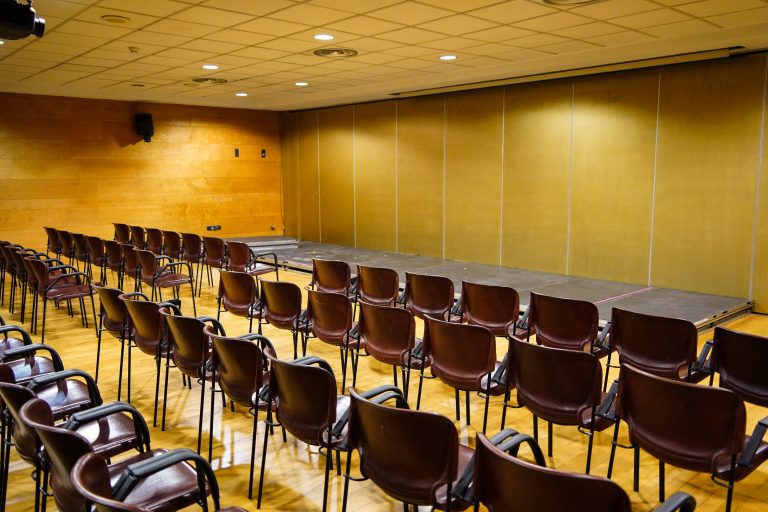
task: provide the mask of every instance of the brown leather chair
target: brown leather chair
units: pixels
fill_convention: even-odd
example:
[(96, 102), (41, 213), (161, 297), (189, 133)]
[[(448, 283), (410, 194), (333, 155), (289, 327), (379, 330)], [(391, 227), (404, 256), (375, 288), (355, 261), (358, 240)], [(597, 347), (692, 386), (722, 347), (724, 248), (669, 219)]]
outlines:
[(13, 314), (14, 299), (14, 295), (17, 284), (17, 269), (12, 252), (13, 251), (24, 249), (21, 245), (6, 243), (0, 244), (0, 255), (2, 255), (2, 274), (0, 284), (3, 288), (3, 292), (0, 296), (0, 300), (4, 301), (5, 297), (4, 288), (6, 274), (10, 277), (11, 281), (10, 285), (9, 308), (9, 312)]
[(227, 311), (235, 315), (249, 319), (249, 333), (253, 331), (253, 318), (258, 315), (258, 289), (256, 280), (250, 275), (245, 272), (221, 270), (220, 275), (219, 290), (217, 296), (217, 320), (220, 320), (220, 315), (222, 311)]
[(74, 246), (74, 262), (79, 271), (81, 262), (83, 265), (82, 271), (92, 278), (92, 274), (90, 269), (91, 263), (90, 252), (86, 235), (79, 233), (72, 233), (72, 238)]
[(89, 253), (89, 270), (91, 279), (93, 279), (92, 267), (95, 266), (99, 268), (99, 282), (106, 287), (106, 275), (105, 277), (106, 259), (104, 242), (101, 238), (94, 236), (88, 236), (87, 241)]
[(266, 410), (268, 397), (266, 389), (261, 393), (265, 378), (269, 375), (269, 363), (262, 351), (269, 348), (274, 355), (274, 347), (267, 338), (257, 334), (252, 334), (238, 338), (220, 336), (207, 325), (204, 330), (212, 340), (211, 371), (212, 389), (211, 388), (208, 458), (209, 463), (212, 457), (214, 420), (214, 398), (217, 383), (224, 394), (229, 397), (232, 411), (235, 403), (253, 410), (253, 421), (251, 447), (251, 459), (248, 498), (252, 500), (253, 478), (258, 417), (259, 409)]
[(333, 260), (313, 259), (312, 277), (310, 283), (310, 288), (319, 291), (333, 293), (338, 293), (347, 296), (355, 296), (352, 289), (351, 272), (348, 263), (337, 260)]
[[(487, 328), (479, 326), (453, 323), (426, 316), (423, 344), (423, 356), (431, 358), (430, 370), (433, 375), (449, 386), (455, 388), (456, 419), (460, 421), (460, 389), (466, 392), (465, 408), (467, 425), (471, 424), (469, 391), (475, 391), (485, 394), (485, 402), (483, 426), (483, 433), (486, 429), (489, 401), (491, 395), (497, 396), (505, 393), (505, 387), (491, 377), (497, 368), (495, 338)], [(417, 403), (420, 404), (421, 391), (424, 375), (423, 369), (420, 374), (419, 389)]]
[(766, 371), (766, 361), (768, 361), (768, 338), (732, 330), (717, 326), (714, 331), (712, 354), (710, 359), (712, 374), (710, 380), (711, 386), (715, 371), (719, 376), (719, 386), (730, 390), (737, 394), (743, 401), (764, 407), (768, 407), (768, 371)]
[(114, 232), (114, 240), (119, 243), (130, 243), (131, 238), (131, 234), (130, 227), (126, 224), (117, 223), (113, 223), (115, 229)]
[[(163, 301), (162, 288), (172, 288), (174, 298), (179, 299), (179, 287), (189, 284), (190, 288), (193, 312), (196, 316), (195, 294), (192, 269), (189, 263), (181, 261), (175, 262), (166, 256), (158, 256), (147, 250), (136, 250), (140, 267), (140, 280), (152, 288), (151, 300), (155, 300), (156, 296)], [(159, 264), (165, 259), (168, 263)]]
[(129, 226), (130, 232), (131, 244), (138, 250), (142, 250), (146, 248), (146, 232), (144, 228), (140, 226), (131, 225)]
[[(253, 276), (258, 276), (274, 272), (276, 280), (279, 280), (279, 273), (276, 253), (271, 252), (259, 253), (255, 253), (245, 242), (231, 241), (226, 241), (227, 269), (231, 271), (241, 272), (245, 272)], [(272, 261), (265, 261), (268, 257)]]
[[(332, 369), (328, 363), (320, 358), (311, 356), (291, 361), (279, 360), (267, 351), (270, 368), (266, 423), (258, 489), (257, 508), (261, 505), (269, 435), (273, 427), (280, 426), (302, 442), (324, 449), (326, 458), (323, 503), (322, 511), (327, 509), (329, 473), (332, 466), (332, 451), (337, 451), (337, 470), (340, 474), (340, 459), (339, 452), (346, 437), (346, 419), (342, 422), (340, 418), (349, 405), (349, 396), (337, 396), (335, 378)], [(276, 422), (272, 418), (273, 410), (276, 414)], [(272, 403), (280, 405), (273, 409)]]
[[(117, 500), (110, 481), (113, 474), (103, 456), (96, 453), (89, 453), (80, 458), (72, 469), (71, 480), (74, 487), (86, 501), (94, 504), (96, 512), (148, 512), (156, 510), (164, 504), (167, 496), (177, 492), (181, 479), (188, 479), (188, 473), (191, 468), (188, 463), (195, 464), (194, 472), (200, 476), (198, 483), (206, 484), (210, 491), (214, 505), (214, 510), (222, 512), (246, 512), (240, 507), (219, 508), (219, 488), (212, 469), (202, 458), (190, 450), (181, 448), (156, 455), (144, 465), (132, 467), (133, 477), (139, 470), (141, 479), (151, 481), (156, 488), (150, 499), (146, 499), (139, 506), (133, 492), (141, 492), (139, 488), (129, 489), (122, 501)], [(160, 471), (164, 471), (173, 465), (181, 472), (175, 473), (170, 481), (165, 478), (160, 479), (155, 477)], [(123, 478), (121, 474), (116, 480), (127, 482), (129, 478)], [(198, 488), (198, 494), (202, 495), (206, 492), (204, 488)]]
[(96, 320), (95, 305), (93, 299), (93, 293), (88, 276), (84, 272), (79, 272), (73, 267), (69, 265), (62, 265), (50, 267), (44, 261), (34, 258), (28, 258), (37, 279), (38, 294), (43, 300), (43, 313), (41, 342), (44, 342), (47, 307), (48, 299), (56, 302), (78, 300), (80, 304), (80, 309), (82, 324), (87, 328), (88, 322), (84, 299), (90, 296), (94, 325), (96, 329)]
[(162, 230), (163, 243), (162, 254), (167, 256), (174, 260), (181, 260), (182, 248), (181, 236), (178, 232), (172, 231), (168, 231)]
[[(32, 341), (30, 335), (20, 327), (15, 325), (7, 325), (1, 315), (0, 317), (0, 334), (3, 336), (0, 339), (0, 356), (7, 351), (10, 350), (32, 344)], [(9, 335), (9, 333), (19, 333), (20, 336)]]
[[(209, 286), (213, 286), (213, 268), (224, 269), (227, 267), (227, 262), (226, 247), (223, 239), (215, 237), (202, 236), (203, 252), (203, 256), (202, 263), (207, 273)], [(202, 286), (202, 277), (199, 284)]]
[(121, 289), (125, 289), (124, 282), (126, 276), (134, 280), (133, 292), (141, 291), (141, 285), (140, 268), (137, 249), (133, 246), (129, 244), (120, 244), (122, 267)]
[[(308, 290), (308, 301), (304, 326), (302, 342), (305, 348), (309, 338), (314, 337), (326, 343), (339, 347), (342, 372), (342, 394), (345, 394), (348, 357), (350, 346), (354, 347), (358, 342), (351, 339), (350, 332), (353, 328), (352, 304), (349, 298), (343, 294), (313, 290)], [(356, 363), (353, 358), (353, 374), (356, 373)]]
[(508, 337), (515, 334), (514, 329), (519, 317), (519, 294), (514, 288), (502, 286), (489, 285), (462, 281), (462, 288), (460, 302), (460, 321), (474, 325), (478, 325), (488, 328), (495, 336)]
[(34, 326), (38, 302), (37, 298), (38, 284), (35, 272), (27, 258), (35, 258), (50, 264), (59, 260), (49, 258), (43, 253), (38, 253), (31, 249), (19, 249), (10, 252), (16, 268), (16, 284), (21, 286), (21, 306), (19, 319), (22, 324), (25, 322), (25, 317), (28, 291), (32, 300), (32, 307), (31, 322)]
[(62, 230), (57, 230), (59, 237), (61, 249), (61, 257), (62, 259), (66, 258), (68, 264), (72, 264), (74, 259), (75, 249), (74, 242), (72, 234), (68, 231)]
[[(32, 343), (28, 333), (17, 326), (3, 326), (0, 331), (5, 335), (10, 332), (18, 332), (22, 337), (23, 345), (3, 351), (0, 355), (0, 363), (7, 364), (13, 375), (13, 382), (25, 384), (37, 377), (50, 373), (60, 371), (64, 369), (63, 363), (57, 351), (49, 345)], [(44, 352), (48, 355), (40, 355)]]
[[(117, 288), (122, 289), (123, 283), (122, 275), (123, 269), (122, 253), (121, 244), (112, 240), (103, 240), (105, 255), (105, 271), (108, 269), (117, 274)], [(106, 285), (106, 278), (104, 281)]]
[[(553, 447), (553, 423), (564, 425), (573, 425), (589, 437), (585, 473), (589, 474), (590, 470), (593, 441), (595, 433), (607, 429), (613, 422), (595, 414), (603, 400), (602, 385), (602, 368), (596, 356), (585, 352), (541, 346), (512, 338), (510, 342), (510, 359), (514, 361), (514, 368), (509, 378), (517, 390), (517, 402), (533, 413), (533, 426), (534, 438), (538, 443), (538, 417), (548, 422), (548, 456), (552, 457)], [(502, 430), (505, 425), (502, 419)]]
[(618, 352), (620, 362), (629, 364), (639, 369), (661, 377), (692, 382), (698, 382), (708, 377), (707, 371), (703, 369), (703, 361), (697, 362), (697, 347), (698, 333), (694, 324), (687, 320), (650, 315), (614, 308), (612, 312), (611, 329), (612, 344)]
[[(128, 328), (127, 313), (123, 300), (119, 298), (123, 292), (119, 289), (93, 285), (93, 289), (97, 292), (100, 302), (96, 362), (95, 381), (98, 382), (102, 336), (105, 331), (119, 341), (121, 345), (121, 352), (118, 391), (118, 399), (120, 401), (122, 378), (124, 345), (128, 337), (127, 332)], [(127, 398), (130, 403), (130, 391)]]
[(182, 255), (181, 260), (188, 262), (191, 265), (196, 264), (195, 273), (195, 286), (198, 296), (201, 296), (202, 277), (201, 270), (201, 266), (204, 260), (204, 255), (201, 236), (193, 233), (181, 233), (182, 239)]
[(450, 310), (454, 304), (454, 284), (448, 277), (418, 274), (406, 272), (406, 282), (403, 297), (405, 308), (412, 312), (415, 316), (424, 319), (428, 316), (448, 320)]
[[(396, 388), (369, 399), (350, 388), (349, 422), (347, 441), (347, 464), (342, 511), (346, 510), (352, 450), (357, 450), (360, 457), (360, 472), (363, 478), (369, 478), (388, 495), (403, 503), (406, 511), (410, 505), (425, 505), (446, 511), (467, 509), (468, 504), (458, 500), (452, 494), (453, 485), (458, 476), (462, 474), (471, 461), (473, 449), (459, 443), (458, 432), (452, 421), (436, 413), (409, 410), (406, 401)], [(395, 399), (396, 408), (382, 405), (385, 401)]]
[[(90, 453), (96, 453), (96, 448), (81, 434), (53, 425), (49, 406), (41, 400), (35, 399), (26, 403), (20, 410), (20, 420), (34, 430), (45, 449), (45, 455), (50, 464), (51, 480), (56, 504), (60, 512), (78, 512), (85, 509), (85, 500), (75, 487), (71, 479), (71, 472), (76, 462), (82, 457)], [(199, 499), (204, 499), (208, 491), (208, 487), (198, 483), (197, 473), (190, 467), (178, 462), (165, 467), (173, 466), (173, 470), (167, 472), (162, 479), (164, 491), (169, 489), (171, 481), (176, 484), (168, 494), (159, 494), (157, 481), (153, 479), (136, 482), (129, 476), (118, 479), (124, 471), (130, 468), (134, 475), (141, 474), (143, 468), (158, 463), (152, 459), (163, 457), (167, 450), (149, 450), (148, 439), (138, 447), (139, 452), (109, 466), (108, 472), (115, 480), (116, 493), (122, 492), (127, 488), (131, 489), (130, 495), (135, 501), (136, 505), (141, 506), (148, 502), (154, 505), (161, 503), (164, 510), (178, 510), (196, 503)]]
[[(587, 475), (575, 474), (548, 468), (540, 448), (528, 436), (520, 435), (511, 429), (498, 434), (491, 440), (482, 434), (477, 434), (472, 491), (475, 505), (483, 504), (491, 512), (500, 512), (514, 510), (535, 510), (541, 512), (558, 512), (566, 510), (572, 512), (631, 512), (631, 504), (626, 492), (618, 485), (607, 479)], [(656, 508), (653, 512), (691, 512), (695, 510), (696, 502), (693, 497), (684, 493), (676, 493), (664, 504)], [(519, 459), (516, 455), (522, 442), (529, 442), (535, 458), (535, 464)]]
[(56, 228), (50, 227), (44, 227), (45, 232), (47, 237), (46, 242), (46, 252), (49, 256), (52, 252), (56, 258), (60, 257), (61, 252), (61, 245), (59, 237)]
[(5, 295), (5, 278), (8, 271), (8, 263), (6, 260), (5, 250), (3, 249), (10, 244), (6, 241), (0, 240), (0, 305), (4, 305)]
[[(208, 366), (210, 355), (210, 337), (205, 328), (207, 322), (213, 325), (213, 330), (222, 336), (226, 335), (224, 328), (217, 320), (206, 316), (200, 318), (180, 316), (173, 313), (166, 307), (160, 309), (160, 314), (164, 317), (168, 329), (167, 336), (169, 345), (168, 356), (179, 370), (186, 376), (191, 386), (192, 380), (201, 380), (200, 409), (197, 444), (197, 453), (200, 453), (202, 438), (202, 431), (206, 383), (211, 381), (212, 377), (208, 370)], [(165, 422), (167, 399), (169, 365), (166, 363), (163, 408), (161, 428), (165, 429)]]
[(159, 229), (155, 228), (146, 228), (146, 250), (147, 250), (156, 254), (162, 254), (163, 249), (164, 245), (163, 240), (163, 231)]
[[(365, 352), (378, 361), (392, 366), (394, 385), (398, 385), (397, 368), (401, 368), (404, 398), (407, 402), (410, 380), (410, 371), (412, 367), (421, 368), (417, 364), (419, 360), (414, 354), (417, 344), (415, 334), (415, 320), (413, 315), (408, 311), (401, 308), (370, 304), (364, 301), (360, 301), (360, 308), (359, 319), (357, 328), (358, 346), (363, 345)], [(354, 375), (352, 386), (356, 385)], [(359, 348), (355, 351), (359, 353)]]
[(625, 421), (629, 429), (629, 440), (635, 450), (634, 490), (639, 491), (639, 448), (644, 450), (659, 460), (659, 501), (663, 502), (665, 497), (665, 463), (688, 470), (712, 474), (713, 480), (727, 488), (726, 512), (730, 512), (735, 481), (742, 480), (768, 458), (768, 443), (763, 442), (759, 426), (752, 438), (746, 436), (746, 411), (743, 401), (731, 390), (698, 385), (659, 377), (622, 362), (616, 402), (617, 419), (608, 471), (609, 479), (611, 475), (620, 421)]
[[(261, 297), (258, 303), (259, 308), (258, 315), (258, 333), (262, 335), (262, 325), (268, 324), (280, 329), (288, 330), (292, 333), (294, 353), (292, 358), (297, 359), (298, 336), (300, 329), (300, 320), (304, 312), (301, 305), (302, 297), (301, 289), (295, 284), (288, 282), (268, 281), (260, 280), (261, 288)], [(303, 356), (306, 356), (306, 344), (302, 343)]]
[(392, 269), (359, 265), (357, 267), (357, 282), (356, 286), (357, 296), (357, 301), (363, 301), (369, 304), (381, 306), (395, 306), (395, 303), (400, 293), (399, 284), (399, 276), (397, 272)]

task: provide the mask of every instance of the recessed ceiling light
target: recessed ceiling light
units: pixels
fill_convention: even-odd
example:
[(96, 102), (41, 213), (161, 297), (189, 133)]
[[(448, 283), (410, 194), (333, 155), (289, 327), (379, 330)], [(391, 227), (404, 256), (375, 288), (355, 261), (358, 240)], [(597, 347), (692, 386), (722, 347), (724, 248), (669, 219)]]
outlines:
[(247, 97), (248, 95), (248, 93), (244, 92), (237, 92), (234, 94), (238, 97)]
[(322, 41), (329, 41), (334, 39), (334, 36), (329, 34), (316, 34), (315, 36), (314, 34), (314, 39)]
[(309, 85), (308, 82), (297, 82), (296, 81), (295, 86), (301, 87), (305, 87)]
[(219, 66), (214, 64), (206, 64), (202, 65), (202, 68), (208, 70), (218, 70), (219, 68)]
[(198, 78), (193, 78), (193, 82), (204, 84), (219, 85), (227, 83), (229, 80), (221, 78), (205, 77), (196, 77)]
[(359, 53), (355, 50), (347, 48), (322, 48), (313, 51), (314, 54), (318, 56), (337, 58), (350, 57), (356, 56)]
[(6, 44), (5, 43), (5, 42), (1, 40), (0, 41), (0, 45)]
[(457, 59), (457, 56), (455, 55), (444, 55), (440, 57), (440, 60), (447, 61), (452, 61)]
[(130, 22), (131, 20), (129, 17), (121, 15), (113, 14), (108, 14), (101, 16), (101, 20), (111, 23), (120, 24), (124, 24)]
[(145, 87), (145, 84), (137, 83), (132, 83), (134, 84), (129, 84), (133, 87)]

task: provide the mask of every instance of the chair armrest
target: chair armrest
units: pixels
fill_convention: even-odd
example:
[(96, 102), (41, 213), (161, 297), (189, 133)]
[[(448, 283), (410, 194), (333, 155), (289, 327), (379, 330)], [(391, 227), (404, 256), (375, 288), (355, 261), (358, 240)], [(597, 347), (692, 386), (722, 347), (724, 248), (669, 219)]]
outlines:
[(404, 288), (403, 290), (397, 298), (395, 302), (398, 304), (405, 305), (407, 296), (406, 295), (406, 289)]
[(607, 321), (600, 332), (594, 344), (595, 348), (611, 349), (609, 335), (610, 334), (611, 322)]
[(162, 302), (158, 303), (158, 307), (167, 307), (173, 311), (174, 315), (181, 316), (182, 314), (180, 306), (180, 299), (169, 299)]
[(65, 264), (60, 259), (56, 258), (47, 258), (43, 260), (43, 261), (50, 266), (51, 263), (56, 263), (60, 266), (65, 266)]
[(155, 260), (158, 262), (166, 260), (170, 262), (174, 261), (169, 257), (165, 255), (157, 255), (156, 257), (155, 255)]
[(180, 463), (189, 462), (195, 466), (198, 479), (200, 498), (205, 500), (205, 484), (207, 479), (214, 502), (214, 511), (219, 509), (219, 494), (218, 485), (212, 469), (205, 459), (191, 450), (184, 448), (179, 448), (130, 465), (122, 472), (118, 480), (112, 489), (113, 499), (124, 502), (139, 481)]
[(708, 358), (709, 355), (713, 346), (713, 340), (707, 340), (703, 346), (701, 351), (698, 356), (696, 360), (692, 365), (691, 369), (695, 371), (702, 371), (706, 373), (711, 373), (710, 362)]
[(451, 314), (460, 318), (461, 319), (463, 315), (462, 312), (463, 296), (460, 296), (458, 300), (456, 300), (454, 305), (450, 310), (450, 314)]
[(150, 436), (146, 422), (140, 412), (130, 404), (123, 402), (113, 402), (75, 413), (64, 423), (63, 428), (74, 431), (84, 424), (92, 422), (106, 417), (111, 415), (125, 412), (129, 414), (132, 418), (137, 439), (139, 446), (143, 445), (147, 451), (150, 449)]
[(272, 342), (266, 337), (262, 335), (254, 333), (251, 333), (240, 336), (239, 338), (251, 341), (257, 341), (262, 351), (268, 348), (272, 350), (272, 352), (276, 354), (276, 350)]
[(47, 385), (57, 383), (61, 381), (75, 377), (81, 377), (86, 383), (91, 401), (95, 407), (103, 403), (98, 387), (92, 377), (87, 373), (81, 370), (75, 369), (68, 369), (38, 376), (34, 378), (27, 384), (27, 388), (33, 391), (38, 388)]
[(120, 297), (124, 299), (133, 299), (134, 297), (139, 298), (141, 298), (147, 301), (150, 301), (150, 298), (146, 295), (140, 292), (133, 292), (129, 293), (126, 293), (120, 294)]
[(299, 358), (292, 361), (292, 363), (297, 364), (307, 365), (307, 366), (315, 364), (327, 371), (332, 375), (334, 375), (333, 369), (328, 362), (321, 358), (317, 356), (304, 356), (306, 357)]
[(606, 396), (595, 412), (595, 415), (612, 421), (616, 421), (617, 415), (615, 409), (613, 406), (617, 393), (619, 383), (617, 378), (612, 384)]
[[(391, 399), (395, 399), (397, 408), (408, 409), (408, 405), (400, 389), (395, 386), (389, 385), (384, 385), (360, 394), (361, 397), (368, 399), (375, 403), (381, 404)], [(331, 434), (335, 437), (339, 437), (342, 433), (348, 422), (350, 412), (348, 407), (331, 429)]]
[(507, 366), (507, 362), (509, 357), (509, 352), (504, 356), (491, 376), (491, 381), (498, 384), (505, 385), (508, 383), (508, 377), (506, 373)]
[(71, 265), (63, 264), (55, 266), (49, 267), (49, 271), (70, 269), (76, 272), (78, 272), (77, 268)]
[(4, 337), (7, 338), (9, 332), (17, 332), (21, 334), (22, 340), (25, 346), (32, 344), (32, 340), (29, 334), (25, 330), (18, 326), (14, 325), (5, 325), (3, 320), (0, 318), (0, 334), (3, 334)]
[(672, 512), (676, 511), (683, 512), (693, 512), (696, 507), (696, 502), (693, 496), (683, 492), (679, 492), (674, 494), (663, 503), (654, 509), (654, 512)]
[[(159, 268), (155, 275), (161, 274), (167, 270), (175, 267), (182, 266), (187, 267), (187, 271), (191, 274), (191, 267), (189, 263), (185, 261), (177, 261), (175, 262), (171, 260), (171, 263), (168, 263)], [(167, 258), (167, 256), (161, 256), (162, 258)]]
[(55, 286), (57, 282), (64, 278), (78, 277), (78, 284), (84, 284), (80, 283), (79, 277), (82, 277), (85, 284), (90, 284), (90, 278), (85, 273), (81, 272), (71, 272), (56, 276), (51, 280), (46, 288), (46, 292)]
[(63, 363), (57, 351), (52, 346), (44, 344), (33, 344), (27, 345), (6, 351), (0, 355), (0, 362), (7, 362), (25, 358), (26, 357), (33, 356), (37, 350), (42, 350), (48, 353), (53, 364), (54, 370), (56, 372), (64, 370)]
[(746, 467), (751, 469), (754, 458), (762, 442), (766, 432), (768, 429), (768, 416), (758, 422), (754, 429), (752, 434), (749, 438), (745, 447), (736, 463), (739, 466)]
[(255, 253), (250, 247), (249, 249), (252, 259), (252, 263), (256, 263), (256, 260), (259, 260), (260, 258), (269, 257), (274, 261), (270, 262), (266, 262), (262, 261), (261, 263), (265, 263), (274, 265), (277, 269), (278, 264), (277, 257), (276, 253), (272, 252)]
[(196, 318), (204, 323), (206, 322), (210, 323), (216, 330), (217, 333), (222, 336), (227, 336), (224, 328), (220, 321), (215, 318), (208, 316), (200, 316)]
[(526, 310), (521, 316), (517, 322), (516, 322), (515, 326), (520, 329), (528, 329), (528, 322), (530, 311), (530, 307), (526, 309)]

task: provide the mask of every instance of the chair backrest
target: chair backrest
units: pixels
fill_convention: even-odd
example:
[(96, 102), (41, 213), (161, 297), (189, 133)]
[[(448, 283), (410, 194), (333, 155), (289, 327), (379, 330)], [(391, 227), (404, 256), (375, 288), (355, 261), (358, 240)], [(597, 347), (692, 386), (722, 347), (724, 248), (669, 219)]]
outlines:
[(131, 225), (129, 226), (131, 238), (132, 245), (138, 249), (144, 249), (146, 246), (146, 232), (144, 228), (140, 226)]
[(98, 237), (94, 236), (88, 236), (87, 239), (88, 248), (91, 260), (95, 264), (99, 265), (102, 263), (105, 252), (104, 244), (102, 239)]
[(158, 264), (155, 253), (148, 250), (135, 250), (140, 268), (141, 275), (141, 279), (147, 282), (151, 282), (158, 269)]
[(129, 244), (121, 244), (121, 252), (123, 264), (123, 268), (126, 275), (132, 278), (136, 276), (136, 273), (139, 267), (138, 254), (137, 249), (133, 246)]
[(607, 479), (588, 475), (569, 473), (536, 465), (512, 456), (502, 451), (491, 443), (485, 435), (477, 433), (473, 485), (475, 500), (489, 508), (489, 512), (503, 512), (511, 510), (535, 510), (539, 512), (558, 512), (566, 510), (574, 512), (631, 512), (631, 504), (626, 492), (617, 484)]
[(43, 261), (37, 258), (31, 256), (24, 259), (28, 262), (29, 266), (34, 272), (38, 285), (39, 294), (45, 293), (45, 289), (49, 284), (49, 279), (50, 277), (48, 265)]
[(14, 421), (13, 438), (13, 443), (20, 457), (27, 462), (31, 463), (34, 459), (39, 442), (35, 431), (21, 421), (20, 410), (27, 402), (35, 398), (34, 393), (25, 386), (16, 384), (13, 372), (7, 364), (0, 364), (0, 402), (4, 404)]
[(56, 229), (51, 227), (44, 227), (47, 237), (47, 248), (48, 252), (58, 253), (61, 251), (60, 240)]
[(385, 406), (368, 401), (351, 388), (348, 445), (358, 450), (360, 457), (360, 471), (389, 495), (401, 501), (417, 505), (437, 504), (437, 489), (454, 481), (457, 477), (459, 444), (457, 431), (452, 421), (440, 414)]
[(67, 231), (63, 230), (58, 230), (59, 239), (60, 241), (62, 254), (66, 256), (71, 256), (74, 252), (74, 241), (71, 233)]
[(768, 338), (723, 328), (715, 327), (711, 360), (711, 369), (720, 375), (719, 385), (734, 392), (744, 401), (768, 408), (768, 371), (766, 371), (766, 362), (768, 362)]
[(219, 336), (206, 325), (205, 330), (212, 341), (212, 363), (219, 384), (229, 398), (242, 405), (249, 407), (253, 405), (251, 401), (254, 394), (261, 388), (263, 381), (263, 359), (262, 352), (257, 342), (244, 339)]
[(313, 334), (320, 340), (337, 345), (341, 345), (352, 327), (352, 316), (353, 312), (351, 302), (347, 296), (338, 293), (326, 292), (314, 290), (308, 290), (307, 319)]
[(243, 272), (220, 270), (219, 296), (224, 309), (234, 314), (241, 316), (247, 316), (257, 297), (257, 281), (251, 276)]
[(697, 329), (692, 322), (685, 320), (644, 314), (613, 308), (611, 326), (611, 342), (619, 353), (620, 360), (644, 371), (663, 377), (678, 380), (686, 376), (691, 364), (696, 360), (697, 338)]
[(346, 295), (349, 291), (351, 280), (351, 271), (347, 263), (339, 260), (333, 260), (313, 259), (313, 265), (311, 285), (318, 291), (339, 293)]
[(122, 260), (122, 254), (121, 243), (111, 240), (103, 240), (107, 263), (108, 268), (114, 271), (118, 271), (120, 268)]
[(124, 301), (120, 297), (123, 292), (119, 289), (93, 285), (99, 297), (101, 306), (100, 311), (102, 318), (102, 327), (112, 334), (119, 336), (122, 334), (127, 321), (127, 313)]
[(596, 356), (585, 352), (541, 346), (512, 338), (510, 342), (511, 353), (509, 357), (515, 361), (513, 375), (509, 377), (513, 381), (517, 390), (517, 401), (543, 419), (560, 424), (580, 425), (583, 412), (599, 405), (601, 400), (602, 368)]
[(114, 240), (119, 243), (130, 243), (131, 234), (130, 227), (126, 224), (117, 223), (113, 223), (115, 229), (115, 233)]
[(206, 264), (214, 267), (223, 268), (225, 261), (225, 246), (224, 242), (221, 238), (202, 236)]
[(272, 281), (260, 280), (261, 288), (261, 299), (262, 303), (266, 309), (265, 318), (270, 324), (282, 329), (295, 329), (297, 321), (301, 313), (301, 307), (302, 295), (301, 290), (296, 284), (285, 281)]
[(448, 277), (406, 273), (405, 297), (406, 301), (405, 306), (416, 316), (423, 319), (428, 315), (433, 317), (446, 319), (448, 312), (454, 303), (454, 284)]
[(226, 247), (228, 258), (227, 266), (229, 270), (239, 272), (244, 272), (251, 260), (251, 252), (249, 247), (245, 242), (231, 241), (226, 241)]
[(587, 301), (549, 296), (531, 292), (529, 306), (529, 329), (536, 332), (536, 342), (541, 345), (559, 348), (582, 351), (589, 347), (597, 338), (599, 319), (597, 307), (592, 303)]
[(156, 254), (161, 254), (163, 247), (163, 233), (160, 229), (154, 228), (146, 228), (146, 249)]
[(399, 275), (395, 270), (387, 268), (373, 267), (358, 265), (357, 270), (357, 290), (359, 299), (370, 304), (390, 306), (394, 306), (395, 302), (399, 295)]
[(174, 259), (180, 259), (182, 244), (180, 233), (173, 231), (162, 231), (163, 241), (164, 239), (162, 253)]
[(79, 459), (72, 469), (71, 476), (72, 485), (81, 496), (94, 504), (97, 512), (144, 512), (144, 509), (112, 499), (113, 495), (110, 480), (110, 475), (107, 463), (103, 456), (96, 453), (88, 453)]
[(90, 255), (89, 249), (88, 242), (86, 235), (78, 233), (73, 233), (72, 237), (75, 248), (75, 258), (81, 261), (85, 261)]
[(721, 460), (737, 454), (743, 449), (746, 430), (746, 413), (744, 403), (730, 390), (681, 382), (656, 376), (622, 363), (616, 402), (616, 411), (619, 417), (628, 424), (630, 442), (638, 445), (658, 459), (684, 469), (702, 472), (712, 472)]
[(508, 336), (510, 329), (519, 318), (519, 293), (514, 289), (509, 287), (481, 284), (462, 281), (461, 303), (462, 313), (466, 321), (470, 324), (483, 326), (487, 328), (497, 336)]
[(58, 509), (63, 512), (84, 510), (85, 501), (78, 491), (74, 488), (70, 476), (71, 471), (77, 461), (84, 455), (93, 451), (91, 444), (78, 433), (54, 426), (53, 418), (50, 407), (45, 401), (36, 398), (27, 402), (20, 410), (20, 421), (34, 430), (44, 447), (51, 466), (51, 486), (55, 489), (54, 498)]
[(200, 236), (194, 233), (181, 233), (182, 239), (183, 257), (186, 261), (197, 262), (202, 256), (202, 240)]
[(146, 300), (138, 300), (132, 299), (130, 295), (123, 295), (119, 297), (124, 303), (128, 316), (128, 323), (134, 341), (140, 350), (145, 353), (151, 355), (156, 355), (158, 346), (165, 337), (165, 322), (164, 318), (160, 313), (160, 308), (157, 303)]
[(160, 313), (165, 319), (168, 327), (168, 340), (172, 347), (171, 353), (174, 362), (181, 372), (195, 378), (200, 377), (202, 368), (209, 357), (209, 338), (205, 331), (205, 323), (197, 318), (172, 315), (161, 308)]
[(270, 398), (278, 402), (277, 419), (292, 435), (305, 442), (316, 446), (324, 444), (323, 436), (336, 420), (336, 380), (327, 363), (321, 367), (279, 360), (268, 352), (266, 354), (270, 365), (269, 388)]
[(407, 352), (415, 346), (415, 320), (413, 314), (407, 310), (400, 308), (370, 304), (361, 300), (358, 325), (358, 332), (367, 352), (376, 359), (385, 363), (395, 365), (404, 363), (403, 358)]
[(431, 356), (432, 360), (431, 370), (433, 374), (448, 385), (462, 389), (480, 389), (482, 378), (494, 370), (496, 361), (495, 337), (487, 328), (473, 325), (454, 323), (427, 317), (423, 343), (425, 356)]

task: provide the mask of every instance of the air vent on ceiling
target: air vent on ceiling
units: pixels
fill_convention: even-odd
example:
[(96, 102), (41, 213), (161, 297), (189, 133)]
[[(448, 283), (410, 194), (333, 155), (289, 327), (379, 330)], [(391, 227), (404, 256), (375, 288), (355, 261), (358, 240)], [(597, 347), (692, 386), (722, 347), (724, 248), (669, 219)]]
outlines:
[(228, 83), (227, 79), (220, 78), (206, 77), (198, 77), (193, 79), (193, 81), (200, 84), (205, 84), (218, 85)]
[(312, 51), (314, 54), (319, 56), (326, 57), (338, 58), (351, 57), (355, 56), (359, 53), (355, 50), (347, 48), (323, 48)]

